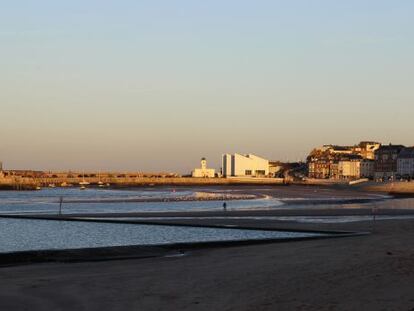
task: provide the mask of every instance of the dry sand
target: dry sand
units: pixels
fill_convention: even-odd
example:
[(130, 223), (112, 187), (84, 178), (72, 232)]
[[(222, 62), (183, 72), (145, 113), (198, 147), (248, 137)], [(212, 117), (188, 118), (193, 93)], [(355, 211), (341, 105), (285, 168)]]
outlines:
[[(1, 310), (414, 310), (414, 220), (386, 220), (377, 222), (374, 234), (363, 236), (333, 239), (207, 249), (188, 251), (184, 257), (161, 257), (157, 258), (64, 264), (60, 263), (38, 264), (0, 268), (0, 300)], [(372, 222), (321, 225), (306, 225), (307, 228), (365, 231), (372, 229)], [(243, 225), (270, 227), (281, 227), (280, 222), (243, 220)], [(286, 224), (287, 227), (305, 227), (299, 224)], [(235, 219), (227, 222), (234, 223)]]

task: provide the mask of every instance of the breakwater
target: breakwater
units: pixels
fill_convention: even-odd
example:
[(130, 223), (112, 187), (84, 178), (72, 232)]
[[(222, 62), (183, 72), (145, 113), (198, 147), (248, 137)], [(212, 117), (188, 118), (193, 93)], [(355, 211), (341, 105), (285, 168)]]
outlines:
[(280, 178), (203, 178), (181, 177), (84, 177), (52, 177), (18, 178), (13, 178), (3, 179), (0, 183), (0, 188), (5, 189), (25, 190), (32, 189), (39, 187), (61, 186), (65, 187), (70, 186), (77, 186), (81, 183), (86, 183), (93, 186), (101, 185), (105, 186), (122, 188), (127, 187), (152, 186), (194, 186), (198, 185), (203, 186), (228, 185), (279, 185), (284, 184), (284, 180)]
[(10, 178), (0, 178), (0, 190), (34, 190), (38, 187), (39, 183), (35, 180), (33, 178), (17, 177), (12, 177)]

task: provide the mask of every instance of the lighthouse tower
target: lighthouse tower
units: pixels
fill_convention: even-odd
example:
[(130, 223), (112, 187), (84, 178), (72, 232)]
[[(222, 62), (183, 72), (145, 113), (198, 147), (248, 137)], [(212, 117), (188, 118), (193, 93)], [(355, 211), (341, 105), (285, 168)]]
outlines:
[(207, 162), (206, 158), (203, 157), (201, 160), (201, 168), (197, 168), (193, 170), (192, 175), (192, 177), (201, 178), (211, 178), (215, 177), (215, 171), (216, 170), (207, 168)]
[(201, 160), (201, 168), (202, 170), (206, 170), (207, 168), (207, 162), (206, 158), (203, 157)]

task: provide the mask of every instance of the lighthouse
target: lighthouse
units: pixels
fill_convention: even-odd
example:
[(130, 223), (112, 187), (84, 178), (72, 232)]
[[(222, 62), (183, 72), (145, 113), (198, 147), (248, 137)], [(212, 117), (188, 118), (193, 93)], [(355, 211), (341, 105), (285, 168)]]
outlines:
[(215, 177), (215, 169), (209, 169), (207, 166), (207, 161), (205, 157), (204, 156), (201, 160), (201, 168), (197, 168), (193, 170), (192, 175), (192, 177), (201, 178), (211, 178)]

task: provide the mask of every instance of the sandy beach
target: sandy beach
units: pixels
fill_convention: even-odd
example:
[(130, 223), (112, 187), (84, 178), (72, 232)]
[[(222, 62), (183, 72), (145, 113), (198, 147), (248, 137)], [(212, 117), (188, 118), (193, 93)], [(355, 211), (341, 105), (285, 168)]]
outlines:
[(156, 257), (136, 259), (75, 263), (50, 263), (0, 267), (0, 299), (3, 310), (224, 310), (414, 310), (414, 220), (378, 220), (374, 229), (371, 222), (357, 222), (337, 224), (317, 224), (281, 223), (277, 221), (233, 220), (220, 220), (220, 224), (232, 224), (268, 228), (301, 228), (322, 230), (372, 231), (372, 234), (364, 236), (257, 245), (185, 250), (183, 256), (166, 256), (161, 252)]
[[(414, 310), (414, 209), (394, 207), (385, 195), (348, 189), (320, 187), (259, 187), (219, 187), (221, 192), (242, 196), (246, 195), (267, 196), (285, 200), (285, 207), (279, 209), (211, 211), (149, 212), (99, 214), (99, 221), (112, 221), (107, 217), (133, 217), (128, 222), (205, 226), (234, 226), (248, 228), (291, 230), (338, 231), (369, 233), (357, 236), (285, 242), (252, 243), (248, 245), (224, 243), (199, 247), (197, 243), (191, 246), (141, 247), (97, 252), (90, 249), (76, 255), (70, 253), (56, 256), (52, 263), (11, 264), (3, 260), (0, 269), (0, 303), (3, 310), (245, 310)], [(369, 217), (369, 220), (333, 223), (309, 223), (276, 219), (280, 217)], [(372, 206), (380, 206), (376, 212), (380, 216), (397, 216), (404, 219), (378, 220), (374, 223), (372, 218)], [(91, 217), (95, 214), (63, 215), (37, 215), (52, 218)], [(323, 203), (324, 199), (340, 205), (334, 207)], [(289, 203), (293, 199), (296, 203), (302, 199), (300, 208)], [(68, 256), (81, 262), (67, 262)]]

